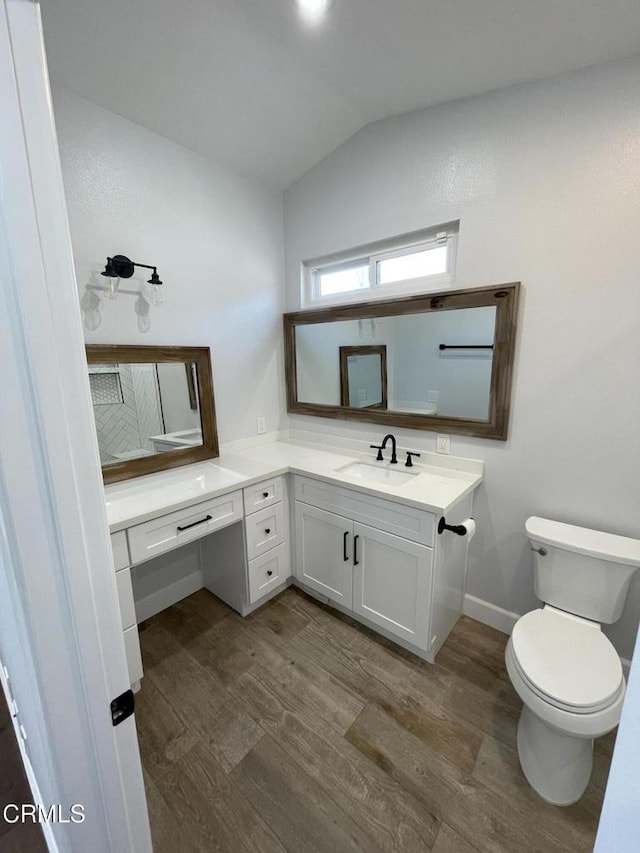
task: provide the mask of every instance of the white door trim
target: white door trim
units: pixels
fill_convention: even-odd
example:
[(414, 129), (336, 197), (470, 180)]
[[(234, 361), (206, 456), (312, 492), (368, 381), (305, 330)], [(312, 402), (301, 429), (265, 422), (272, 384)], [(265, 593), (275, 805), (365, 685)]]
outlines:
[[(146, 852), (152, 850), (134, 717), (113, 728), (108, 703), (129, 686), (84, 353), (84, 345), (41, 29), (39, 5), (28, 0), (2, 0), (0, 9), (0, 361), (3, 371), (2, 403), (0, 407), (0, 509), (6, 546), (2, 568), (25, 627), (24, 654), (33, 666), (33, 678), (20, 686), (20, 678), (11, 679), (27, 721), (30, 708), (39, 710), (26, 727), (31, 763), (45, 804), (84, 803), (87, 817), (83, 824), (59, 824), (52, 827), (59, 851)], [(10, 671), (15, 659), (4, 660)]]

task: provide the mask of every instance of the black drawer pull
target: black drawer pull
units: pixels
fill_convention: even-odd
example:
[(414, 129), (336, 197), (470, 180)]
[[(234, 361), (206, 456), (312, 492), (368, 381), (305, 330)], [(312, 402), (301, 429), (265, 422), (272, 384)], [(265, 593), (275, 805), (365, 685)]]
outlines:
[(358, 565), (359, 563), (357, 557), (357, 544), (359, 537), (359, 535), (355, 535), (354, 537), (353, 558), (353, 562), (354, 566)]
[(271, 570), (267, 570), (267, 574), (270, 578), (273, 574), (273, 571)]
[(269, 497), (269, 492), (263, 492), (262, 495), (265, 499)]
[(181, 532), (206, 522), (212, 520), (212, 515), (207, 515), (206, 517), (190, 524), (183, 526), (177, 526), (177, 531)]
[(271, 530), (270, 528), (265, 528), (265, 534), (268, 535), (270, 534)]
[(348, 531), (345, 531), (343, 535), (343, 560), (346, 561), (349, 559), (347, 551), (347, 545)]

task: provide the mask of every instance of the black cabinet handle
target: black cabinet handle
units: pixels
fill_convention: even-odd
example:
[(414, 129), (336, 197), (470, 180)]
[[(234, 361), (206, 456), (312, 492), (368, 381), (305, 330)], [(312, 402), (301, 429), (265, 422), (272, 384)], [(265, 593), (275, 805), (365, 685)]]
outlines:
[(359, 534), (354, 536), (353, 557), (353, 562), (354, 566), (358, 565), (359, 563), (357, 557), (357, 543), (359, 538)]
[(265, 499), (269, 497), (269, 492), (263, 492), (262, 494)]
[(349, 559), (347, 551), (347, 545), (348, 531), (345, 531), (343, 535), (343, 560), (346, 561)]
[(271, 531), (271, 529), (269, 528), (265, 528), (265, 534), (269, 535)]
[(273, 574), (273, 571), (271, 570), (267, 570), (267, 574), (270, 578)]
[(183, 526), (177, 526), (177, 531), (181, 532), (206, 522), (213, 519), (211, 515), (207, 515), (206, 517), (190, 524)]

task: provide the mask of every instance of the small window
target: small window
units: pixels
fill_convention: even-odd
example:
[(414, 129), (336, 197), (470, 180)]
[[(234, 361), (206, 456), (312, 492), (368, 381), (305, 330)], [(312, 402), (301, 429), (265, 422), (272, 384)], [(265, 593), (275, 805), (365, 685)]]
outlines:
[(383, 285), (418, 278), (446, 274), (447, 268), (448, 245), (443, 245), (417, 251), (410, 250), (395, 257), (390, 257), (376, 262), (376, 282)]
[(427, 231), (415, 232), (350, 251), (303, 263), (302, 306), (345, 303), (441, 289), (453, 283), (458, 222)]
[(318, 271), (318, 288), (320, 297), (327, 297), (359, 290), (369, 287), (369, 263), (355, 262), (357, 263), (333, 267)]

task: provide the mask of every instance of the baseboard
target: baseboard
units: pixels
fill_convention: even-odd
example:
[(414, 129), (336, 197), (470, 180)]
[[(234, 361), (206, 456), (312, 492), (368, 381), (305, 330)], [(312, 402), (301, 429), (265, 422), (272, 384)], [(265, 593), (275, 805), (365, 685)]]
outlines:
[(463, 604), (463, 614), (480, 622), (496, 629), (506, 634), (510, 635), (514, 625), (520, 617), (519, 614), (508, 611), (493, 604), (470, 595), (465, 594)]
[(202, 571), (197, 571), (186, 576), (135, 602), (136, 617), (138, 623), (142, 622), (203, 588), (203, 576)]
[[(49, 808), (44, 803), (34, 771), (25, 749), (22, 734), (19, 730), (16, 717), (11, 713), (10, 714), (18, 745), (35, 806), (42, 808), (43, 813), (47, 813)], [(44, 821), (38, 824), (42, 829), (49, 853), (60, 853), (50, 823)], [(5, 675), (4, 666), (0, 660), (0, 681), (7, 705), (11, 712), (12, 704), (9, 688)]]

